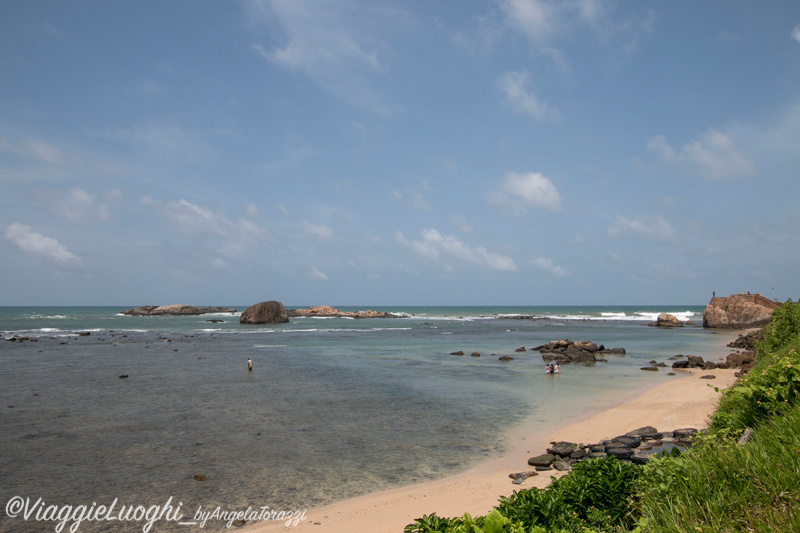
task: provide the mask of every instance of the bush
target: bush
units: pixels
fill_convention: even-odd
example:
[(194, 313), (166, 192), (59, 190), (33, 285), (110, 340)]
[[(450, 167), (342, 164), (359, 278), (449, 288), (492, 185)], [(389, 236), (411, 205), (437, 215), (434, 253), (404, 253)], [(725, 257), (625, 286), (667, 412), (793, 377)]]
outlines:
[(472, 518), (467, 514), (460, 518), (442, 518), (433, 514), (424, 516), (404, 528), (405, 533), (571, 533), (626, 531), (636, 519), (630, 514), (635, 480), (641, 470), (640, 466), (622, 462), (613, 457), (601, 459), (592, 459), (575, 464), (572, 471), (563, 477), (556, 479), (545, 489), (532, 488), (514, 492), (510, 497), (501, 497), (499, 505), (485, 517)]
[(780, 307), (773, 310), (770, 321), (765, 327), (765, 334), (764, 339), (757, 344), (755, 348), (756, 360), (763, 359), (768, 359), (774, 354), (778, 352), (784, 347), (800, 336), (800, 303), (792, 303), (790, 299)]
[(534, 526), (543, 526), (548, 531), (582, 532), (586, 527), (596, 531), (621, 531), (620, 525), (631, 525), (634, 521), (631, 515), (631, 504), (635, 480), (641, 470), (640, 466), (622, 462), (613, 457), (601, 459), (592, 459), (575, 464), (569, 474), (552, 482), (546, 489), (528, 489), (514, 493), (509, 498), (501, 497), (497, 509), (514, 523), (522, 525), (526, 530)]
[(712, 430), (732, 436), (781, 411), (785, 407), (794, 405), (800, 393), (800, 325), (800, 304), (788, 302), (781, 307), (774, 310), (771, 321), (765, 328), (764, 339), (755, 345), (756, 361), (754, 367), (732, 387), (723, 393), (718, 409), (712, 417)]

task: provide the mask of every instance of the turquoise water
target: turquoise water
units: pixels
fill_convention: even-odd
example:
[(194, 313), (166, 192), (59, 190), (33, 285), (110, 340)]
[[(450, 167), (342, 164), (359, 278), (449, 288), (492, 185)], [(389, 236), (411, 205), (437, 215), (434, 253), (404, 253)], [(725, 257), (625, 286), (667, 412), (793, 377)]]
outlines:
[[(149, 505), (162, 503), (171, 496), (189, 508), (221, 506), (232, 509), (269, 505), (272, 509), (306, 509), (365, 493), (449, 476), (504, 453), (509, 433), (524, 423), (545, 426), (628, 397), (632, 392), (673, 378), (639, 370), (646, 362), (690, 353), (710, 359), (721, 357), (717, 335), (698, 326), (669, 330), (643, 327), (663, 310), (700, 324), (703, 307), (574, 307), (372, 308), (403, 315), (396, 319), (292, 319), (291, 323), (271, 326), (239, 325), (237, 315), (181, 317), (130, 317), (119, 314), (124, 308), (0, 308), (0, 335), (27, 336), (35, 341), (0, 343), (0, 500), (4, 503), (17, 494), (61, 504), (98, 501)], [(540, 353), (514, 350), (566, 338), (626, 348), (628, 353), (592, 367), (566, 366), (557, 380), (545, 375)], [(0, 530), (39, 531), (41, 526), (1, 517)], [(118, 524), (82, 524), (80, 531), (126, 530)], [(187, 527), (164, 525), (158, 531), (187, 531)], [(246, 359), (254, 361), (254, 372), (247, 373)], [(498, 361), (500, 355), (512, 355), (514, 361)], [(460, 357), (449, 354), (458, 349), (468, 354)]]

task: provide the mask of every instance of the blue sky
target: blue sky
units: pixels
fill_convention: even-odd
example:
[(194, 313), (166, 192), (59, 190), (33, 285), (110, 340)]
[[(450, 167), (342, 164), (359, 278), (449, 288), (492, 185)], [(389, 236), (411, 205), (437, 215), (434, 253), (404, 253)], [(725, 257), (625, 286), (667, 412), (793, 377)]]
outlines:
[(711, 296), (751, 291), (783, 300), (800, 297), (800, 11), (799, 2), (542, 0), (445, 1), (247, 0), (236, 2), (137, 2), (1, 2), (0, 9), (0, 274), (4, 283), (0, 305), (245, 305), (274, 298), (290, 305), (462, 305), (705, 304)]

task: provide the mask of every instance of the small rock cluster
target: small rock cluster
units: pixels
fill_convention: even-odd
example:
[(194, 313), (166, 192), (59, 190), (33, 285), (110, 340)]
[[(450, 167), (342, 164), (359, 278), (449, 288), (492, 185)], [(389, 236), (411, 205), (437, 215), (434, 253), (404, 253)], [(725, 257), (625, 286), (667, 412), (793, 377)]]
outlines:
[(605, 440), (595, 444), (582, 444), (567, 442), (552, 442), (546, 453), (528, 459), (528, 465), (535, 467), (535, 471), (521, 472), (509, 475), (515, 484), (521, 484), (524, 480), (540, 471), (549, 471), (554, 469), (560, 471), (570, 470), (572, 465), (580, 461), (592, 458), (603, 458), (609, 456), (614, 456), (621, 460), (641, 464), (646, 463), (650, 456), (647, 452), (665, 443), (672, 443), (685, 447), (689, 446), (698, 430), (691, 428), (685, 428), (667, 432), (660, 432), (652, 426), (645, 426), (609, 440)]
[(549, 362), (553, 361), (559, 364), (570, 363), (579, 363), (592, 364), (596, 362), (608, 362), (603, 356), (610, 355), (624, 355), (627, 351), (623, 348), (619, 348), (607, 349), (602, 345), (587, 341), (571, 341), (567, 339), (551, 341), (547, 344), (530, 349), (533, 351), (538, 351), (542, 354), (542, 358), (545, 362)]

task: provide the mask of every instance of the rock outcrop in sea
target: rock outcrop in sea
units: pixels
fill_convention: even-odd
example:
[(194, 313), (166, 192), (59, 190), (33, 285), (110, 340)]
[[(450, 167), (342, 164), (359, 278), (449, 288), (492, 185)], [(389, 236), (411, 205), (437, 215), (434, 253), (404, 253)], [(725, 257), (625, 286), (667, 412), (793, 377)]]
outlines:
[(568, 339), (561, 340), (551, 341), (547, 344), (535, 347), (530, 349), (532, 351), (539, 351), (542, 355), (542, 359), (547, 362), (554, 361), (559, 364), (568, 363), (584, 363), (591, 364), (597, 362), (608, 362), (601, 356), (608, 355), (624, 355), (627, 351), (623, 348), (606, 349), (602, 344), (598, 346), (595, 342), (581, 341), (577, 341), (573, 342)]
[(168, 315), (172, 316), (179, 315), (184, 315), (188, 316), (215, 313), (235, 313), (238, 311), (234, 308), (216, 307), (198, 307), (190, 305), (173, 304), (165, 306), (156, 306), (152, 305), (133, 308), (122, 312), (122, 314), (130, 316), (163, 316)]
[(648, 324), (649, 326), (665, 328), (682, 327), (684, 325), (678, 318), (671, 314), (667, 313), (661, 313), (657, 318), (656, 322), (652, 322)]
[(252, 305), (243, 311), (239, 320), (241, 324), (266, 324), (285, 323), (289, 322), (288, 314), (283, 304), (277, 301), (267, 301)]
[(770, 320), (772, 310), (782, 305), (759, 294), (738, 294), (726, 297), (713, 297), (705, 309), (703, 315), (703, 326), (707, 328), (722, 328), (745, 329), (765, 326)]
[(363, 318), (396, 318), (398, 316), (385, 312), (370, 310), (352, 312), (339, 310), (329, 306), (313, 306), (307, 309), (296, 309), (288, 311), (289, 317), (324, 317), (347, 318), (352, 318), (356, 319)]

